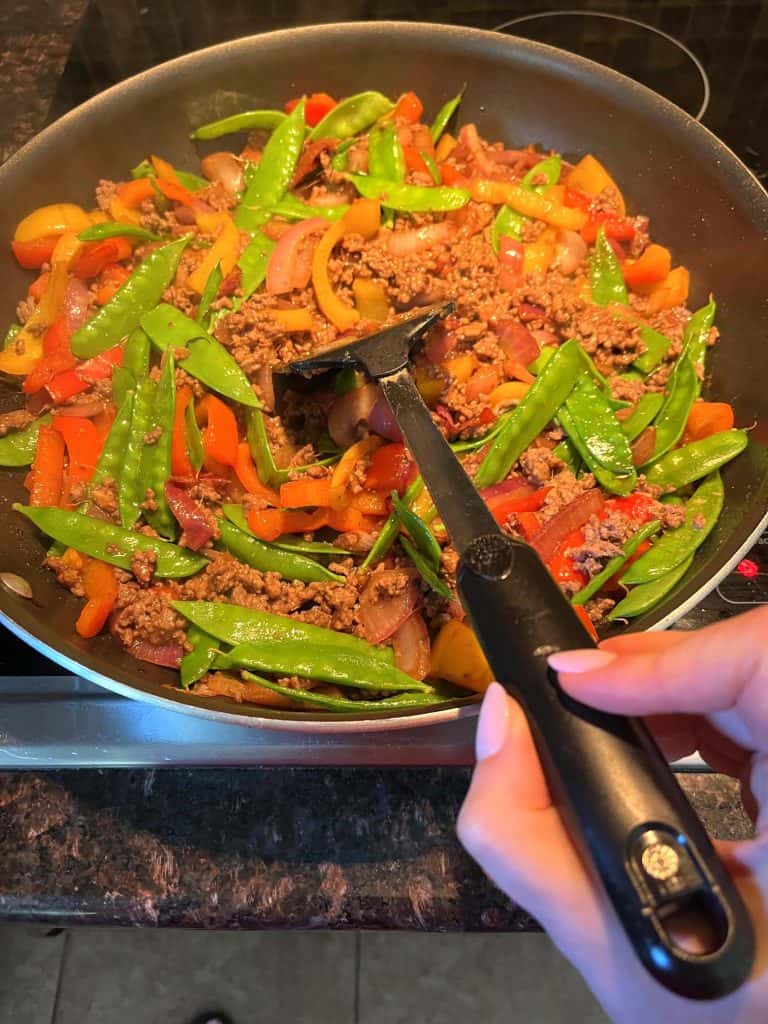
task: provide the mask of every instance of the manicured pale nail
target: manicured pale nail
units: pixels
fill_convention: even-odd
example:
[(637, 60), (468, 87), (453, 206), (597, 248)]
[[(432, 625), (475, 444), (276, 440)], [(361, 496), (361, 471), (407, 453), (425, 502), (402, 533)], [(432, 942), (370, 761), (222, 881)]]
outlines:
[(577, 673), (583, 673), (603, 668), (618, 658), (616, 654), (607, 650), (599, 649), (579, 649), (554, 653), (548, 657), (548, 664), (558, 672)]
[(498, 753), (504, 745), (509, 729), (509, 702), (505, 691), (499, 683), (494, 682), (489, 686), (484, 698), (477, 728), (475, 745), (476, 749), (476, 757), (478, 761), (491, 757)]

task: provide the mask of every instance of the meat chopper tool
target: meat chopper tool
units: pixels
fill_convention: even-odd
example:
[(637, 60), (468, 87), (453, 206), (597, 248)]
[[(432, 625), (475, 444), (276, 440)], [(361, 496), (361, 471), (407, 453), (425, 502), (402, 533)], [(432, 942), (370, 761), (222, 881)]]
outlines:
[[(560, 687), (546, 657), (559, 650), (596, 646), (532, 547), (503, 533), (430, 416), (408, 370), (410, 350), (422, 335), (455, 307), (450, 302), (430, 308), (387, 329), (290, 364), (289, 370), (303, 374), (345, 366), (360, 367), (381, 386), (459, 556), (457, 579), (459, 596), (496, 679), (520, 702), (527, 716), (552, 796), (587, 862), (598, 876), (641, 962), (665, 988), (692, 999), (716, 999), (738, 988), (748, 976), (754, 959), (754, 933), (745, 905), (659, 749), (640, 720), (604, 713), (575, 702)], [(690, 952), (678, 937), (686, 928), (693, 931), (703, 952)]]

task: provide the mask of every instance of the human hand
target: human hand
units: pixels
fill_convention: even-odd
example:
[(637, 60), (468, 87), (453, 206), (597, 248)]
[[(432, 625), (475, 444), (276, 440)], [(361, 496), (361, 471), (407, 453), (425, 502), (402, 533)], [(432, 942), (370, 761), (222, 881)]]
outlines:
[(686, 1024), (759, 1024), (768, 1018), (768, 695), (768, 609), (761, 609), (695, 632), (629, 634), (606, 641), (596, 650), (560, 652), (549, 659), (564, 689), (581, 702), (618, 714), (644, 716), (664, 754), (672, 761), (698, 749), (711, 767), (740, 780), (746, 807), (756, 820), (758, 838), (745, 842), (717, 842), (717, 849), (749, 908), (757, 938), (757, 959), (749, 982), (729, 997), (710, 1003), (689, 1001), (662, 988), (641, 965), (606, 897), (581, 860), (552, 802), (523, 712), (498, 684), (492, 684), (484, 699), (476, 739), (478, 763), (458, 821), (459, 839), (493, 881), (540, 921), (562, 953), (578, 968), (608, 1014), (619, 1024)]

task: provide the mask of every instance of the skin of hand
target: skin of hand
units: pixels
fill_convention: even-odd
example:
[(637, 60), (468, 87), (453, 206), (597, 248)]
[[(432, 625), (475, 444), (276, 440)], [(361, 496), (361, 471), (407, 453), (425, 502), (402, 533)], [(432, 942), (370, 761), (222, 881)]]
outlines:
[(739, 779), (745, 804), (756, 822), (757, 838), (742, 842), (716, 842), (717, 851), (733, 877), (751, 914), (757, 941), (756, 963), (748, 982), (733, 994), (713, 1002), (691, 1001), (668, 992), (647, 973), (633, 951), (606, 896), (580, 859), (550, 798), (525, 716), (517, 703), (495, 682), (485, 695), (476, 737), (477, 766), (458, 821), (458, 838), (495, 884), (538, 919), (563, 954), (575, 965), (615, 1024), (722, 1024), (766, 1024), (768, 1012), (768, 607), (698, 631), (629, 634), (603, 642), (598, 649), (562, 652), (549, 657), (563, 688), (578, 701), (613, 713), (644, 716), (664, 754), (670, 761), (699, 750), (711, 767)]

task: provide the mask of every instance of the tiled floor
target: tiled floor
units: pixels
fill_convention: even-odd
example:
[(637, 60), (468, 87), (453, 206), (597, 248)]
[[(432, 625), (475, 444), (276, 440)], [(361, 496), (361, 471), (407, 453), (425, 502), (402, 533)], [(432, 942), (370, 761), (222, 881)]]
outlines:
[(484, 1024), (523, 1022), (527, 1024), (603, 1024), (607, 1021), (576, 974), (542, 935), (451, 935), (291, 933), (213, 933), (178, 931), (79, 929), (53, 934), (46, 927), (6, 925), (0, 929), (0, 1024), (21, 1021), (27, 1024), (188, 1024), (202, 1010), (226, 1011), (236, 1024), (462, 1024), (470, 1017)]

